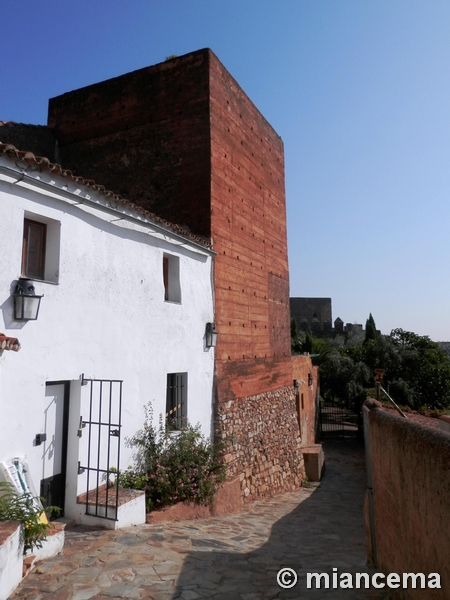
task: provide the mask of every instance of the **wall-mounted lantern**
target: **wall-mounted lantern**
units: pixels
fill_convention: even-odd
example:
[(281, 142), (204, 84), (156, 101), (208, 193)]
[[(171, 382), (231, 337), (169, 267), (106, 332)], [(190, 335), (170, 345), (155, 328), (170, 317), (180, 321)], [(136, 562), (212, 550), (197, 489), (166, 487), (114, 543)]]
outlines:
[(313, 377), (312, 373), (308, 373), (308, 386), (314, 385), (313, 384)]
[(37, 320), (38, 316), (41, 299), (44, 295), (36, 295), (34, 285), (31, 280), (24, 279), (20, 279), (17, 284), (13, 295), (14, 301), (14, 318), (18, 321), (22, 321)]
[(215, 329), (215, 324), (210, 322), (206, 324), (206, 330), (205, 334), (206, 338), (206, 346), (207, 348), (216, 347), (217, 343), (218, 336), (218, 332)]

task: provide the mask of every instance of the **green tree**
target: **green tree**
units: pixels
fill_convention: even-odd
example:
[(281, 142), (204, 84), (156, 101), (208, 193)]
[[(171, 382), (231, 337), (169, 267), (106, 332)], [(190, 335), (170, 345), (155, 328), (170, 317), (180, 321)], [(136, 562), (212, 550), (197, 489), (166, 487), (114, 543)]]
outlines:
[(314, 365), (320, 366), (326, 361), (329, 354), (331, 352), (334, 350), (331, 340), (324, 338), (316, 338), (312, 337), (312, 343), (311, 358)]
[(437, 343), (433, 342), (428, 336), (420, 336), (412, 332), (405, 331), (401, 329), (394, 329), (390, 336), (398, 352), (398, 360), (390, 375), (392, 393), (397, 395), (400, 400), (416, 409), (423, 406), (439, 409), (450, 407), (450, 359)]
[[(323, 352), (320, 359), (320, 376), (322, 396), (329, 399), (339, 399), (346, 402), (358, 401), (364, 397), (364, 389), (373, 385), (374, 369), (384, 369), (383, 385), (397, 402), (415, 409), (423, 407), (434, 409), (450, 408), (450, 358), (441, 347), (426, 336), (422, 336), (400, 329), (393, 330), (390, 335), (373, 334), (376, 329), (374, 321), (369, 316), (367, 329), (373, 331), (362, 343), (356, 344), (352, 343)], [(317, 352), (319, 340), (312, 339), (312, 353)]]
[(359, 406), (366, 398), (366, 389), (370, 381), (370, 369), (361, 361), (356, 361), (343, 353), (334, 350), (328, 353), (320, 368), (320, 378), (322, 395), (329, 400), (339, 400), (353, 406)]
[(296, 319), (293, 317), (291, 320), (291, 324), (290, 328), (291, 332), (291, 354), (297, 354), (301, 353), (302, 349), (302, 342), (298, 330)]
[(313, 337), (309, 328), (308, 328), (306, 332), (306, 336), (304, 341), (302, 345), (302, 352), (312, 353), (313, 351)]
[(371, 313), (370, 312), (368, 320), (366, 320), (365, 337), (364, 343), (366, 343), (372, 340), (376, 340), (379, 336), (378, 337), (378, 333), (374, 319)]

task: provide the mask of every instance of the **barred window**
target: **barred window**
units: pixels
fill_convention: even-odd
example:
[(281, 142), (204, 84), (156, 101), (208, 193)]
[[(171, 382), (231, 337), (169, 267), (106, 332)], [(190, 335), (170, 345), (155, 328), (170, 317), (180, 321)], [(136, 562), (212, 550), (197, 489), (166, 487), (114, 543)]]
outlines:
[(169, 429), (176, 430), (181, 429), (187, 417), (187, 373), (168, 373), (167, 378), (166, 407), (166, 425)]

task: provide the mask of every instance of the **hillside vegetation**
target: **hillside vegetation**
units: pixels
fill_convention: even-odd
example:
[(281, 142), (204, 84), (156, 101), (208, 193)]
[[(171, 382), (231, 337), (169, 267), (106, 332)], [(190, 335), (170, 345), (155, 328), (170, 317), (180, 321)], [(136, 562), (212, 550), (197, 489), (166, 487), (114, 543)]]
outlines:
[(357, 404), (363, 402), (367, 395), (367, 390), (374, 387), (374, 369), (384, 369), (383, 386), (397, 403), (410, 407), (415, 410), (426, 408), (439, 410), (450, 409), (450, 358), (438, 343), (434, 342), (427, 336), (423, 336), (401, 329), (393, 329), (389, 335), (382, 335), (377, 330), (371, 314), (366, 323), (365, 339), (358, 343), (341, 339), (314, 338), (309, 331), (299, 333), (294, 320), (291, 327), (292, 353), (310, 352), (314, 363), (320, 366), (320, 384), (322, 396), (326, 399), (334, 399)]

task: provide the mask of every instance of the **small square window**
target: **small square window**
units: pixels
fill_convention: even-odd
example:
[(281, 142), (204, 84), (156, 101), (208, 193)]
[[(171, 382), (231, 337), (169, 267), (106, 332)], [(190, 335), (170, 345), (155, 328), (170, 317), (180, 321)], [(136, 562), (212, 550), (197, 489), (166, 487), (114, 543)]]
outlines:
[(164, 295), (164, 301), (181, 303), (180, 271), (180, 264), (179, 257), (168, 254), (163, 254), (163, 273)]
[(177, 430), (181, 429), (187, 418), (187, 373), (169, 373), (167, 377), (166, 406), (166, 413), (165, 418), (167, 427), (172, 430)]

